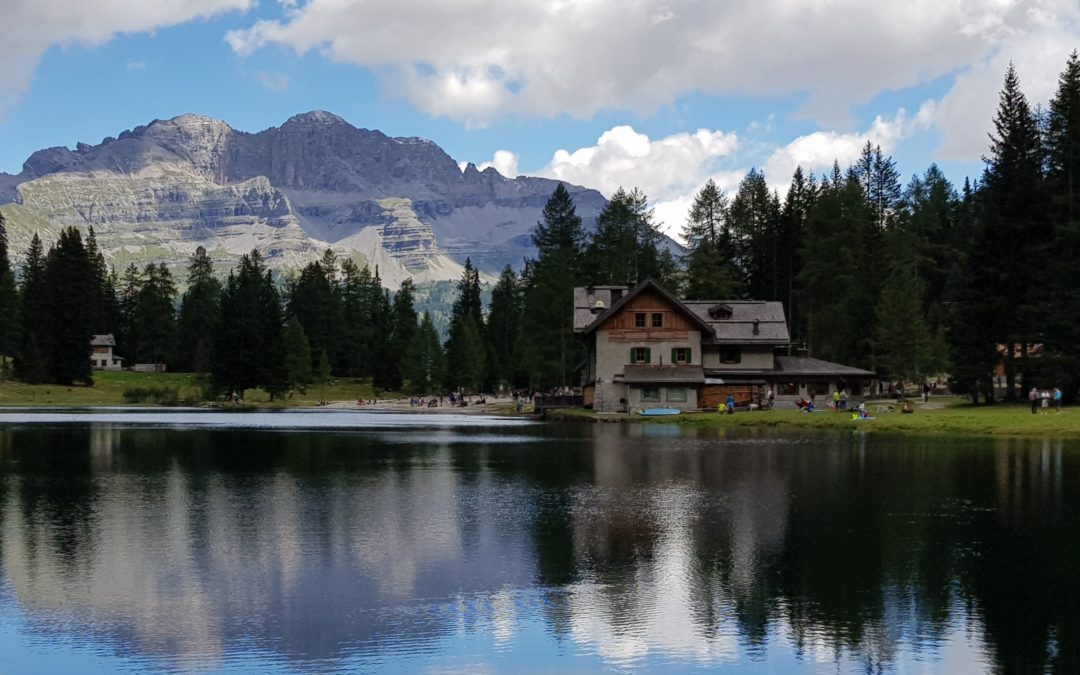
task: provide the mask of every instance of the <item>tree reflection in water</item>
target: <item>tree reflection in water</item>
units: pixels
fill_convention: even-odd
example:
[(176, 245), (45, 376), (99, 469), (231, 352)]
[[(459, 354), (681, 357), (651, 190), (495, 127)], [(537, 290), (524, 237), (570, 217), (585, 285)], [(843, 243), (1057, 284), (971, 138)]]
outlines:
[(945, 669), (1077, 672), (1080, 622), (1077, 606), (1079, 466), (1076, 446), (1057, 441), (802, 435), (657, 429), (646, 426), (535, 427), (477, 436), (474, 429), (409, 434), (144, 428), (85, 424), (0, 430), (0, 549), (3, 577), (0, 618), (19, 612), (18, 631), (106, 646), (114, 655), (173, 665), (257, 670), (286, 663), (309, 670), (401, 664), (460, 657), (463, 663), (509, 669), (517, 652), (536, 656), (525, 669), (589, 668), (594, 666), (709, 668), (734, 661), (792, 673), (818, 662), (844, 670), (893, 671), (918, 660)]

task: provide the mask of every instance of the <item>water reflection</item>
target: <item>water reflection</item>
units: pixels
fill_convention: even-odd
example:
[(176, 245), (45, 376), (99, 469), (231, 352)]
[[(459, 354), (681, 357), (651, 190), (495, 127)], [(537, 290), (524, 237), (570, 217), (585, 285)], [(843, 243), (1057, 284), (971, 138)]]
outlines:
[(95, 655), (100, 670), (136, 667), (233, 670), (422, 669), (428, 665), (464, 670), (710, 669), (724, 664), (771, 672), (983, 671), (1077, 671), (1079, 642), (1077, 448), (1061, 441), (982, 440), (936, 441), (854, 435), (799, 437), (689, 430), (657, 436), (653, 428), (615, 426), (418, 429), (340, 433), (220, 428), (192, 430), (79, 423), (0, 429), (0, 647), (15, 646), (15, 669), (36, 670), (57, 652)]

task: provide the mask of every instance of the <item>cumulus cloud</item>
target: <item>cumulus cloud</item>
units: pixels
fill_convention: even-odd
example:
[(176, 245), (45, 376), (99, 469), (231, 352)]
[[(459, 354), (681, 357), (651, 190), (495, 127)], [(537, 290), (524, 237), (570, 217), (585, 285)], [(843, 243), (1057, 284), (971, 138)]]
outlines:
[(680, 94), (694, 91), (766, 94), (807, 93), (806, 113), (831, 124), (845, 117), (848, 107), (884, 91), (899, 89), (990, 61), (1021, 46), (1034, 46), (1049, 29), (1077, 41), (1076, 17), (1080, 11), (1075, 0), (745, 0), (721, 3), (692, 0), (583, 1), (543, 0), (444, 2), (440, 0), (309, 0), (303, 4), (286, 2), (288, 10), (280, 20), (263, 20), (225, 36), (236, 53), (246, 54), (268, 45), (285, 45), (302, 53), (314, 50), (334, 61), (360, 64), (382, 74), (391, 88), (423, 110), (477, 127), (505, 114), (587, 117), (602, 109), (629, 109), (646, 114), (671, 103)]
[(499, 150), (494, 153), (493, 160), (481, 163), (477, 168), (481, 171), (493, 166), (499, 173), (508, 178), (515, 178), (519, 175), (518, 166), (518, 157), (516, 154), (506, 150)]
[(576, 184), (595, 187), (608, 197), (620, 187), (628, 189), (638, 187), (649, 197), (655, 209), (658, 222), (663, 222), (665, 231), (675, 234), (681, 227), (694, 193), (712, 176), (723, 188), (737, 185), (739, 172), (717, 171), (717, 163), (738, 150), (738, 139), (735, 133), (700, 129), (693, 133), (680, 133), (654, 140), (628, 126), (616, 126), (602, 134), (594, 145), (572, 150), (558, 149), (551, 160), (538, 174)]
[(888, 119), (878, 116), (865, 132), (840, 133), (835, 131), (820, 131), (801, 136), (772, 152), (764, 166), (766, 178), (774, 188), (785, 190), (796, 167), (800, 166), (806, 171), (826, 171), (832, 168), (834, 161), (838, 161), (842, 168), (849, 166), (858, 158), (867, 141), (880, 146), (885, 153), (891, 153), (900, 141), (914, 133), (928, 128), (934, 123), (936, 116), (936, 104), (932, 101), (926, 101), (913, 118), (909, 119), (905, 110), (901, 109), (893, 118)]
[(3, 9), (5, 32), (0, 48), (0, 112), (16, 100), (26, 88), (42, 54), (51, 46), (76, 44), (93, 46), (108, 42), (115, 34), (150, 31), (231, 10), (246, 10), (255, 4), (255, 0), (113, 0), (93, 3), (82, 0), (5, 0)]

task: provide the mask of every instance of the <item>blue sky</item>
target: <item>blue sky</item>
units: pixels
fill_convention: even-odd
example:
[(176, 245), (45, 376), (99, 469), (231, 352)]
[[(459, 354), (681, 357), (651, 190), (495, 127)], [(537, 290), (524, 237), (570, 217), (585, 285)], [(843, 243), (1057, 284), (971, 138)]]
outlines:
[(17, 173), (29, 153), (48, 146), (94, 143), (140, 124), (189, 112), (212, 116), (248, 132), (279, 125), (292, 114), (318, 108), (337, 113), (356, 126), (433, 139), (459, 162), (490, 163), (502, 172), (553, 176), (611, 192), (619, 185), (642, 187), (669, 228), (678, 229), (694, 192), (711, 176), (730, 193), (749, 167), (764, 168), (769, 182), (782, 189), (796, 163), (821, 173), (837, 158), (846, 167), (867, 138), (894, 156), (905, 178), (936, 161), (956, 183), (978, 174), (1005, 65), (1014, 60), (1029, 98), (1047, 101), (1068, 53), (1080, 45), (1080, 5), (1073, 0), (770, 0), (714, 2), (695, 0), (275, 0), (7, 0), (8, 35), (0, 49), (0, 171)]

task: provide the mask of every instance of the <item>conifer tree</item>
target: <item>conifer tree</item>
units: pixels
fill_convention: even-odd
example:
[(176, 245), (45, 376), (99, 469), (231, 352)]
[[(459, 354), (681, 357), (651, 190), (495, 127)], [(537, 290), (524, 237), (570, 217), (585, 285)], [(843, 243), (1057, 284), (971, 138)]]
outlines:
[(518, 365), (517, 347), (518, 348), (522, 316), (522, 293), (517, 275), (508, 264), (503, 270), (498, 281), (492, 290), (490, 306), (485, 334), (487, 339), (488, 382), (493, 388), (517, 383)]
[(736, 257), (733, 235), (728, 220), (728, 205), (726, 197), (710, 178), (697, 194), (688, 214), (687, 222), (681, 234), (688, 247), (683, 260), (686, 266), (686, 296), (690, 299), (719, 299), (742, 297), (742, 284), (733, 263)]
[(409, 394), (428, 395), (435, 393), (441, 387), (446, 375), (445, 355), (436, 329), (430, 313), (425, 312), (402, 359), (401, 366), (403, 376), (408, 385)]
[(158, 364), (169, 364), (176, 349), (177, 327), (175, 310), (176, 296), (176, 286), (171, 274), (164, 263), (159, 264), (149, 263), (142, 274), (143, 282), (136, 297), (134, 327), (138, 349), (134, 355), (137, 361)]
[(47, 378), (47, 367), (42, 341), (47, 336), (49, 328), (47, 324), (48, 310), (45, 282), (45, 255), (40, 237), (35, 233), (32, 238), (22, 270), (21, 304), (22, 332), (20, 339), (20, 348), (15, 364), (16, 378), (31, 384), (43, 383)]
[(136, 361), (140, 352), (137, 333), (138, 311), (138, 304), (144, 280), (142, 271), (132, 261), (125, 270), (120, 282), (120, 287), (118, 296), (119, 318), (119, 325), (115, 336), (117, 344), (117, 352), (131, 363)]
[(298, 279), (291, 286), (288, 293), (288, 313), (299, 320), (311, 344), (311, 353), (317, 356), (324, 350), (329, 354), (338, 353), (341, 349), (342, 309), (340, 291), (337, 282), (337, 262), (332, 250), (328, 249), (321, 260), (312, 262), (303, 268)]
[[(284, 344), (286, 356), (286, 367), (289, 387), (305, 391), (308, 385), (312, 383), (313, 375), (312, 359), (309, 342), (298, 319), (293, 315), (288, 321), (284, 333)], [(326, 359), (325, 352), (321, 352), (319, 358)]]
[(794, 341), (805, 337), (805, 321), (799, 299), (797, 280), (803, 264), (802, 255), (804, 236), (810, 211), (813, 207), (818, 191), (816, 179), (812, 174), (806, 178), (801, 167), (797, 167), (793, 173), (792, 180), (781, 209), (778, 238), (781, 244), (778, 267), (780, 298), (784, 303), (790, 334)]
[(917, 381), (929, 374), (928, 366), (931, 361), (932, 338), (923, 318), (922, 295), (919, 281), (913, 270), (896, 270), (885, 283), (876, 308), (876, 322), (874, 340), (879, 373), (890, 380)]
[(6, 227), (2, 214), (0, 214), (0, 381), (8, 378), (11, 368), (11, 362), (19, 348), (20, 329), (19, 297), (13, 269), (10, 263)]
[(212, 260), (201, 245), (192, 256), (188, 266), (187, 289), (182, 297), (178, 322), (179, 344), (177, 363), (179, 369), (201, 373), (208, 372), (214, 336), (217, 330), (218, 315), (217, 310), (221, 292), (221, 283), (213, 274)]
[(653, 278), (669, 288), (675, 286), (670, 256), (662, 256), (663, 238), (653, 220), (654, 215), (648, 204), (647, 196), (636, 188), (629, 192), (619, 188), (598, 215), (595, 230), (585, 251), (587, 279), (590, 283), (634, 285), (648, 278)]
[(517, 349), (519, 360), (533, 387), (544, 387), (569, 384), (572, 366), (579, 360), (580, 346), (573, 335), (573, 288), (585, 280), (582, 271), (585, 236), (581, 221), (570, 194), (560, 182), (546, 203), (542, 218), (533, 234), (533, 242), (537, 249), (537, 258), (526, 262), (522, 277), (523, 299), (521, 334)]
[(90, 356), (95, 317), (94, 313), (99, 291), (95, 279), (95, 263), (90, 259), (79, 230), (73, 227), (62, 229), (58, 240), (46, 256), (44, 279), (44, 294), (48, 309), (45, 322), (48, 338), (44, 351), (50, 381), (58, 384), (69, 385), (80, 382), (88, 386), (92, 384)]
[(729, 213), (730, 225), (735, 237), (736, 258), (739, 262), (741, 275), (750, 298), (766, 300), (776, 300), (779, 294), (778, 262), (779, 246), (778, 235), (780, 208), (778, 197), (770, 193), (763, 173), (752, 168), (741, 183), (731, 205)]
[(479, 391), (483, 382), (485, 373), (485, 352), (483, 336), (483, 322), (480, 285), (478, 272), (467, 258), (464, 271), (457, 288), (457, 298), (451, 311), (449, 334), (446, 346), (447, 362), (447, 384), (450, 388), (468, 392)]
[(403, 377), (400, 361), (412, 343), (417, 327), (417, 314), (415, 308), (415, 287), (411, 278), (407, 278), (402, 283), (393, 300), (391, 311), (391, 332), (389, 341), (390, 345), (391, 363), (394, 367), (388, 371), (388, 377), (384, 385), (385, 389), (397, 391), (401, 389)]

